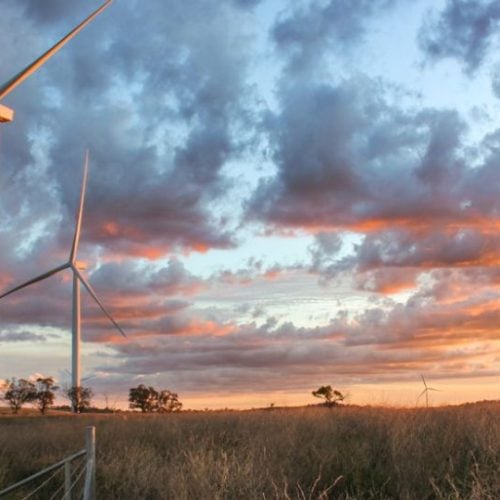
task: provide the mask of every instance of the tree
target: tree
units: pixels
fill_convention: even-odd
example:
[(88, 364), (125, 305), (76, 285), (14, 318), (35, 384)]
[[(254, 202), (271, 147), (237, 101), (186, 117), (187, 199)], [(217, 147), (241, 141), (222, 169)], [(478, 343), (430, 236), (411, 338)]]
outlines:
[(26, 379), (22, 379), (16, 380), (16, 378), (12, 378), (12, 380), (7, 380), (6, 385), (6, 389), (3, 398), (4, 400), (8, 401), (10, 407), (13, 413), (17, 414), (19, 410), (26, 403), (31, 403), (36, 397), (36, 392), (35, 385)]
[(60, 387), (54, 385), (55, 383), (53, 377), (40, 377), (36, 379), (35, 390), (35, 396), (34, 400), (38, 409), (39, 409), (42, 414), (45, 414), (46, 409), (51, 406), (54, 402), (55, 398), (55, 393)]
[(319, 387), (316, 391), (312, 391), (312, 395), (316, 397), (321, 398), (325, 400), (325, 405), (330, 406), (335, 406), (342, 402), (345, 398), (345, 395), (340, 392), (340, 391), (332, 389), (330, 385), (324, 386)]
[(179, 401), (177, 392), (176, 394), (168, 390), (163, 390), (159, 393), (158, 402), (158, 412), (176, 412), (182, 410), (182, 403)]
[(168, 390), (157, 391), (154, 387), (142, 384), (129, 390), (129, 407), (132, 409), (140, 409), (142, 413), (159, 412), (169, 412), (180, 411), (182, 407), (182, 403), (178, 400), (178, 395)]
[(71, 403), (72, 408), (74, 413), (82, 413), (86, 409), (90, 407), (91, 400), (93, 396), (93, 392), (91, 388), (85, 387), (77, 386), (65, 389), (65, 395)]

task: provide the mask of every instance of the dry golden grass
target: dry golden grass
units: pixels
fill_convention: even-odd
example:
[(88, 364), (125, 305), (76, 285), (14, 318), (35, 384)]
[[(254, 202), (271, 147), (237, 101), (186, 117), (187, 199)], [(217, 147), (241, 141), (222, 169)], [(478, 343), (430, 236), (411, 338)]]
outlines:
[(500, 499), (500, 404), (491, 403), (461, 407), (402, 410), (382, 408), (310, 408), (231, 412), (186, 413), (152, 416), (130, 415), (101, 415), (0, 418), (0, 488), (16, 481), (82, 447), (85, 426), (92, 424), (97, 426), (98, 498), (109, 500), (160, 499), (228, 499), (315, 498), (410, 499), (441, 498)]

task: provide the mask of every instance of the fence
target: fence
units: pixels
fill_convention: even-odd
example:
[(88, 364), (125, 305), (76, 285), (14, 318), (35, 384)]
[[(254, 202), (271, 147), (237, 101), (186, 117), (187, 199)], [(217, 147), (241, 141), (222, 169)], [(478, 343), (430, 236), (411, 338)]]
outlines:
[[(26, 500), (36, 498), (34, 495), (41, 492), (43, 488), (48, 489), (51, 480), (55, 479), (60, 470), (64, 468), (64, 481), (62, 485), (57, 488), (50, 488), (50, 500), (62, 499), (65, 500), (76, 500), (77, 496), (75, 494), (81, 479), (83, 479), (83, 490), (79, 496), (85, 500), (95, 500), (96, 496), (95, 491), (95, 427), (91, 426), (86, 428), (85, 435), (85, 448), (42, 470), (0, 491), (0, 498), (7, 498), (6, 496), (13, 493), (22, 489), (26, 489), (26, 485), (52, 472), (50, 476), (23, 497), (22, 500)], [(72, 468), (72, 463), (83, 456), (83, 462), (76, 468)]]

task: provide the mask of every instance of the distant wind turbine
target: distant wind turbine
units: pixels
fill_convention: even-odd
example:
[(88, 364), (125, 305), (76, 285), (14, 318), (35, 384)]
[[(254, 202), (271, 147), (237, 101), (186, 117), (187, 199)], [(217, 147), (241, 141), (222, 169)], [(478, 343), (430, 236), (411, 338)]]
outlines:
[[(1, 86), (0, 87), (0, 100), (1, 100), (32, 74), (57, 52), (70, 40), (74, 37), (88, 24), (104, 10), (109, 6), (112, 0), (107, 0), (102, 5), (64, 37), (51, 48), (20, 72)], [(0, 122), (9, 122), (13, 120), (14, 116), (14, 111), (0, 103)]]
[(77, 213), (75, 231), (72, 245), (68, 262), (61, 265), (15, 287), (0, 295), (0, 299), (26, 287), (50, 277), (66, 269), (70, 269), (73, 273), (72, 346), (72, 387), (80, 387), (81, 380), (80, 361), (81, 327), (81, 309), (80, 282), (84, 286), (101, 309), (104, 314), (125, 338), (125, 333), (105, 308), (95, 293), (93, 289), (80, 271), (86, 267), (77, 261), (77, 255), (80, 237), (84, 202), (88, 173), (89, 154), (87, 150), (85, 157), (83, 175), (79, 205)]
[(422, 381), (424, 385), (424, 389), (420, 394), (417, 399), (417, 401), (425, 394), (426, 401), (426, 405), (427, 409), (429, 407), (429, 403), (428, 392), (431, 391), (438, 391), (438, 389), (432, 388), (428, 386), (425, 379), (423, 375), (421, 375)]

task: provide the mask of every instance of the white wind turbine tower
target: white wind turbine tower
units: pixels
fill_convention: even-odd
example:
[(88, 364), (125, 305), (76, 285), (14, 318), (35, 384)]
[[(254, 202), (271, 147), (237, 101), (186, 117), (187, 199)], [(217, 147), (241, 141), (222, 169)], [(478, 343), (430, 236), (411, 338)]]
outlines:
[(72, 346), (72, 387), (80, 387), (81, 378), (80, 361), (81, 327), (81, 307), (80, 284), (82, 284), (98, 305), (102, 311), (123, 336), (126, 337), (125, 333), (105, 308), (99, 299), (91, 286), (81, 272), (84, 267), (81, 263), (77, 261), (77, 256), (82, 222), (82, 218), (88, 171), (89, 156), (87, 151), (85, 155), (83, 178), (81, 189), (79, 205), (77, 213), (75, 231), (70, 253), (69, 260), (65, 263), (15, 287), (0, 295), (0, 299), (26, 287), (50, 277), (64, 270), (69, 269), (73, 272)]
[[(101, 6), (52, 47), (32, 63), (4, 84), (0, 86), (0, 100), (1, 100), (33, 73), (65, 45), (70, 40), (74, 37), (88, 24), (104, 10), (109, 6), (112, 0), (106, 0)], [(0, 103), (0, 122), (9, 122), (13, 120), (14, 116), (14, 111)]]

